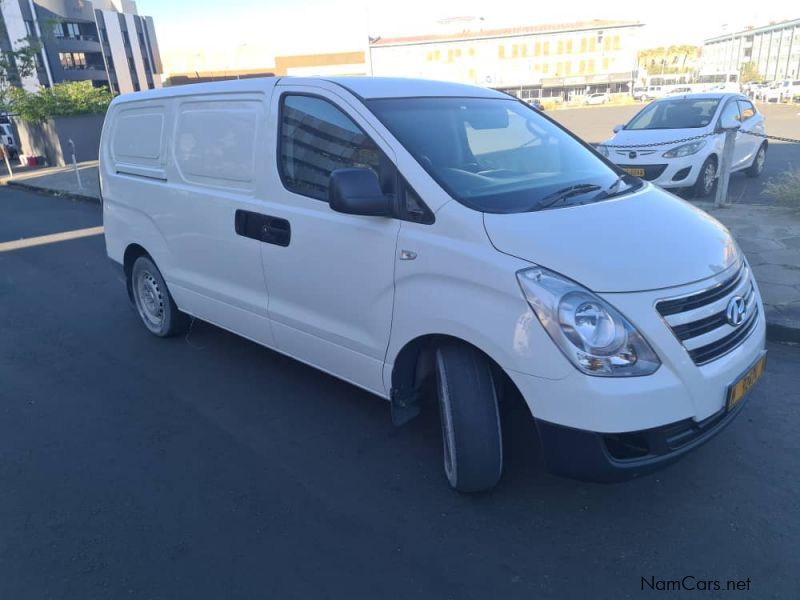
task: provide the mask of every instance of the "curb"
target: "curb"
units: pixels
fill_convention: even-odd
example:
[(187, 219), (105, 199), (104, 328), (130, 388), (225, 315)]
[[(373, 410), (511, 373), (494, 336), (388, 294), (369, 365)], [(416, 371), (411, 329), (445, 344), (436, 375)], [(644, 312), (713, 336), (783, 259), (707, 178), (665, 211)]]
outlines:
[(12, 181), (10, 180), (5, 182), (4, 186), (32, 191), (56, 197), (89, 202), (96, 204), (101, 204), (99, 197), (45, 188), (17, 181)]
[(797, 344), (800, 344), (800, 318), (793, 318), (793, 315), (784, 315), (780, 310), (773, 307), (765, 307), (765, 311), (767, 326), (767, 337), (768, 341)]

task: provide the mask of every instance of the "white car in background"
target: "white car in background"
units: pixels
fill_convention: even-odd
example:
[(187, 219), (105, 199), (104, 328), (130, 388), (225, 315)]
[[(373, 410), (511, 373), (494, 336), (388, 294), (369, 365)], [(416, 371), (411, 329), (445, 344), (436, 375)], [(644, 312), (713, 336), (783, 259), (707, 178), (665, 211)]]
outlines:
[[(742, 130), (765, 134), (764, 119), (750, 99), (740, 94), (698, 93), (657, 100), (645, 107), (626, 124), (615, 127), (613, 137), (597, 147), (602, 153), (629, 174), (651, 181), (663, 188), (691, 188), (696, 197), (707, 197), (714, 189), (724, 143), (724, 134), (720, 125), (738, 124)], [(748, 176), (757, 177), (763, 170), (766, 157), (767, 139), (739, 132), (736, 137), (732, 171), (745, 171)]]
[(599, 105), (608, 103), (611, 99), (609, 93), (593, 93), (585, 97), (584, 104), (589, 105)]

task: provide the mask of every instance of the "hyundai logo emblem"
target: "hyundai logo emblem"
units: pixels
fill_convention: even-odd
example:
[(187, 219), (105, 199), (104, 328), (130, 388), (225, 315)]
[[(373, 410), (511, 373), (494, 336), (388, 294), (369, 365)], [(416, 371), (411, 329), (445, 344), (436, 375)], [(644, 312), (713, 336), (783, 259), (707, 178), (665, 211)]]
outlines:
[(630, 151), (628, 156), (629, 156), (630, 159), (634, 159), (637, 157), (637, 153), (634, 151)]
[(747, 306), (745, 300), (740, 296), (734, 296), (728, 303), (726, 311), (727, 322), (733, 327), (737, 327), (741, 325), (745, 319), (747, 311)]

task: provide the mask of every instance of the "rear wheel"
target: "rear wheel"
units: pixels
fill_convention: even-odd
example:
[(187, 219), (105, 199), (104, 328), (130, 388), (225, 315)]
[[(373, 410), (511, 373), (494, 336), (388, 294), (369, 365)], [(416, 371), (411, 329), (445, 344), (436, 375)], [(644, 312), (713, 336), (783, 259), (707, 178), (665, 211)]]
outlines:
[(756, 178), (760, 176), (764, 168), (766, 157), (766, 151), (767, 149), (766, 144), (762, 144), (759, 149), (750, 167), (745, 172), (748, 177)]
[(701, 198), (709, 196), (713, 192), (717, 177), (717, 162), (715, 156), (709, 156), (702, 165), (696, 181), (692, 189), (695, 197)]
[(436, 355), (436, 380), (443, 438), (444, 470), (449, 483), (455, 489), (464, 493), (484, 491), (494, 487), (501, 477), (503, 461), (502, 438), (496, 389), (488, 362), (478, 351), (464, 344), (448, 343), (438, 349)]
[(131, 272), (131, 289), (133, 293), (134, 305), (143, 323), (151, 333), (160, 337), (167, 337), (184, 333), (188, 328), (191, 317), (179, 311), (169, 292), (166, 284), (160, 272), (151, 259), (146, 256), (141, 256), (134, 262)]

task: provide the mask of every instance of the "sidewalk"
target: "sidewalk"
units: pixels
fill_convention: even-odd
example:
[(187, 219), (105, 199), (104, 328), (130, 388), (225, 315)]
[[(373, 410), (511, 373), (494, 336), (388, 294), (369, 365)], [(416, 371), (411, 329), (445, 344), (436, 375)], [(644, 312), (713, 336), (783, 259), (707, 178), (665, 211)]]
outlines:
[(99, 179), (97, 161), (90, 161), (77, 164), (82, 184), (80, 188), (73, 166), (30, 169), (16, 171), (13, 178), (8, 177), (5, 167), (0, 162), (4, 176), (0, 178), (0, 184), (42, 191), (56, 195), (94, 201), (99, 202), (100, 194)]
[[(745, 253), (755, 273), (764, 300), (769, 339), (800, 343), (800, 211), (770, 206), (737, 204), (717, 210), (708, 202), (693, 203), (709, 213), (728, 227)], [(0, 178), (0, 184), (23, 187), (62, 196), (99, 201), (99, 181), (96, 161), (78, 164), (84, 188), (78, 188), (76, 177), (72, 167), (63, 167), (31, 170), (17, 175), (12, 179)]]

